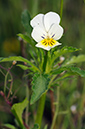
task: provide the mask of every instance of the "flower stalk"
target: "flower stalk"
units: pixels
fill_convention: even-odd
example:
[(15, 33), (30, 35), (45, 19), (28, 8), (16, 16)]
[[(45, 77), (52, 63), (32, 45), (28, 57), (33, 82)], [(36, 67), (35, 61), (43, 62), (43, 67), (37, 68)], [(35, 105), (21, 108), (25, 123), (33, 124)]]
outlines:
[(41, 126), (41, 124), (44, 110), (45, 105), (46, 93), (42, 95), (39, 101), (39, 103), (37, 113), (35, 124), (36, 122), (39, 126), (40, 128)]
[(56, 122), (56, 119), (58, 115), (59, 107), (59, 101), (60, 91), (60, 87), (57, 87), (57, 104), (55, 114), (53, 118), (52, 125), (51, 124), (51, 129), (55, 129), (54, 128)]
[[(39, 101), (38, 109), (37, 112), (35, 124), (36, 122), (39, 126), (40, 128), (41, 126), (41, 124), (44, 110), (46, 97), (46, 93), (44, 93), (41, 97)], [(46, 67), (48, 55), (48, 53), (49, 52), (45, 51), (46, 53), (45, 54), (43, 68), (43, 74), (46, 70)]]

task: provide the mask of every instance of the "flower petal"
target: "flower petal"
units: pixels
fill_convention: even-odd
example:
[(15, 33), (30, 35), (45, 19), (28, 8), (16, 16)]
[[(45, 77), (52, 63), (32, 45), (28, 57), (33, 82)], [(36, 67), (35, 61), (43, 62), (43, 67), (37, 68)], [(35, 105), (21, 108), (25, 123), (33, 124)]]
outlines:
[(54, 40), (58, 40), (62, 37), (63, 33), (63, 28), (58, 24), (53, 24), (50, 29), (48, 33), (48, 34), (50, 37), (51, 39), (51, 36)]
[(43, 37), (44, 39), (46, 35), (47, 35), (44, 29), (41, 27), (37, 25), (36, 28), (35, 26), (31, 34), (32, 38), (37, 42), (41, 42), (39, 41), (43, 40)]
[(30, 23), (33, 28), (38, 25), (42, 26), (43, 28), (44, 23), (43, 25), (44, 14), (39, 14), (33, 18), (30, 22)]
[(52, 48), (55, 48), (53, 47), (58, 46), (62, 44), (56, 41), (56, 44), (53, 46), (52, 47), (48, 45), (48, 46), (43, 45), (41, 42), (38, 43), (34, 46), (41, 48), (42, 48), (48, 51)]
[(44, 15), (44, 25), (47, 32), (48, 32), (52, 24), (56, 23), (59, 24), (60, 22), (60, 17), (57, 13), (53, 12), (50, 12)]
[(42, 45), (42, 43), (40, 42), (38, 43), (34, 46), (41, 48), (42, 48), (48, 51), (52, 48), (49, 46)]
[(54, 48), (56, 46), (58, 46), (62, 44), (63, 43), (55, 42), (57, 43), (53, 46), (51, 47)]

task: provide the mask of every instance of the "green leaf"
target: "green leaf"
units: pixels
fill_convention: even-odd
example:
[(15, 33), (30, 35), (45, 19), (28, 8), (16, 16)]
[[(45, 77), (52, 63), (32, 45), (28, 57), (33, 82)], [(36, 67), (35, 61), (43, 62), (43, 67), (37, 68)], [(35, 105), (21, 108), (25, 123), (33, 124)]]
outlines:
[(33, 128), (31, 129), (40, 129), (38, 124), (35, 124)]
[(54, 52), (54, 55), (58, 56), (56, 58), (64, 54), (71, 52), (79, 51), (80, 49), (75, 48), (70, 46), (71, 47), (65, 46), (61, 49), (58, 49), (58, 50)]
[(17, 120), (21, 128), (22, 129), (24, 128), (22, 117), (22, 114), (28, 103), (27, 97), (25, 100), (20, 103), (14, 104), (11, 109), (11, 111)]
[(56, 79), (57, 80), (53, 82), (54, 85), (56, 81), (57, 82), (63, 80), (68, 80), (73, 78), (70, 76), (77, 75), (75, 73), (71, 72), (67, 72), (61, 76), (60, 77)]
[(85, 70), (81, 70), (80, 68), (76, 67), (69, 67), (68, 70), (69, 68), (72, 72), (77, 74), (81, 76), (81, 77), (85, 77)]
[(62, 72), (67, 70), (67, 67), (61, 67), (56, 69), (51, 73), (53, 74), (57, 74), (57, 75), (62, 73)]
[(31, 38), (28, 36), (24, 34), (19, 34), (21, 33), (17, 34), (17, 36), (21, 37), (21, 38), (30, 44), (33, 48), (35, 51), (35, 44), (32, 39), (33, 38)]
[(20, 68), (24, 70), (28, 70), (29, 68), (29, 67), (24, 65), (18, 64), (17, 66), (21, 67)]
[(46, 129), (47, 129), (48, 125), (47, 125), (43, 128)]
[(26, 31), (26, 32), (30, 34), (32, 29), (31, 24), (30, 26), (30, 22), (31, 18), (29, 13), (28, 10), (24, 10), (22, 13), (21, 17), (21, 21)]
[(16, 127), (10, 124), (4, 124), (3, 127), (6, 127), (10, 129), (18, 129)]
[(4, 58), (2, 57), (0, 58), (0, 62), (2, 62), (13, 61), (16, 60), (14, 61), (19, 61), (24, 62), (29, 64), (29, 62), (31, 62), (26, 59), (20, 56), (11, 56), (9, 57)]
[(47, 93), (48, 87), (49, 81), (50, 81), (48, 77), (48, 75), (45, 75), (35, 74), (33, 78), (32, 84), (32, 88), (33, 92), (31, 98), (31, 102), (30, 103), (32, 104), (38, 100), (46, 91)]
[(64, 71), (70, 71), (70, 73), (66, 75), (66, 76), (70, 75), (68, 76), (72, 75), (77, 74), (81, 76), (81, 77), (85, 77), (85, 71), (80, 69), (81, 68), (75, 67), (70, 67), (72, 66), (68, 67), (69, 66), (65, 67), (61, 67), (52, 72), (52, 74), (60, 74)]
[(52, 64), (55, 60), (56, 59), (60, 56), (61, 56), (70, 52), (73, 52), (81, 50), (76, 48), (69, 46), (71, 47), (66, 46), (61, 49), (57, 49), (59, 50), (52, 52), (54, 53), (52, 58), (52, 62), (51, 60)]
[(73, 56), (70, 60), (65, 62), (63, 65), (64, 66), (70, 65), (76, 63), (85, 62), (85, 55), (81, 55), (77, 56)]
[(22, 39), (29, 43), (32, 42), (30, 37), (24, 34), (19, 34), (21, 33), (17, 34), (17, 36), (21, 37)]
[(35, 72), (40, 70), (30, 61), (20, 56), (12, 56), (10, 57), (5, 58), (1, 57), (0, 59), (0, 63), (1, 62), (14, 61), (14, 60), (17, 61), (24, 62), (28, 64), (33, 68), (31, 69)]

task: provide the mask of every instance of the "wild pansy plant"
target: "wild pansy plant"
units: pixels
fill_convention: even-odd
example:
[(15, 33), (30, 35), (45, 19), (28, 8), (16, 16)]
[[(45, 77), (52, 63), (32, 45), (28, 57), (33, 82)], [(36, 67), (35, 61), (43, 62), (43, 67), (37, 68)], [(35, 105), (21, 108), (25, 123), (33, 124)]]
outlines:
[[(63, 111), (59, 111), (59, 94), (60, 82), (66, 79), (70, 78), (74, 75), (78, 75), (82, 77), (85, 77), (85, 71), (77, 67), (75, 67), (75, 64), (85, 61), (85, 55), (72, 56), (71, 58), (66, 59), (65, 54), (78, 51), (79, 49), (71, 47), (63, 46), (65, 47), (60, 47), (58, 46), (62, 44), (57, 41), (62, 37), (63, 33), (63, 29), (60, 24), (60, 17), (57, 13), (53, 12), (49, 12), (44, 15), (45, 14), (39, 14), (36, 16), (31, 20), (30, 16), (27, 10), (25, 10), (22, 14), (22, 23), (27, 33), (23, 34), (18, 34), (18, 36), (22, 38), (22, 39), (29, 44), (26, 45), (29, 45), (28, 49), (29, 53), (32, 58), (27, 59), (20, 56), (13, 56), (5, 58), (0, 58), (0, 67), (2, 70), (3, 68), (1, 64), (2, 62), (13, 61), (18, 62), (16, 65), (17, 66), (26, 71), (26, 76), (30, 77), (31, 78), (32, 76), (32, 83), (31, 81), (32, 91), (31, 98), (29, 101), (30, 104), (38, 103), (38, 99), (40, 101), (39, 102), (35, 120), (34, 128), (30, 127), (26, 125), (28, 123), (23, 122), (22, 115), (23, 110), (27, 107), (28, 102), (26, 98), (23, 102), (16, 104), (14, 104), (11, 109), (12, 114), (13, 113), (17, 120), (21, 129), (30, 129), (28, 128), (35, 129), (40, 129), (41, 127), (42, 118), (45, 104), (46, 94), (48, 90), (52, 91), (53, 96), (53, 92), (54, 86), (57, 86), (57, 100), (56, 102), (57, 104), (53, 106), (55, 110), (53, 114), (53, 120), (51, 125), (51, 129), (54, 129), (54, 124), (55, 126), (56, 119), (59, 113), (63, 114), (63, 113)], [(8, 99), (10, 96), (12, 89), (12, 83), (10, 86), (10, 90), (7, 99), (5, 96), (6, 102), (9, 102)], [(5, 79), (5, 84), (7, 81), (7, 77), (10, 72), (11, 68), (7, 70), (7, 73)], [(1, 92), (1, 95), (4, 96), (6, 91), (6, 84), (4, 88), (4, 93)], [(4, 126), (11, 127), (12, 129), (12, 125), (6, 125)], [(27, 116), (26, 114), (26, 122), (28, 122)], [(47, 129), (47, 125), (46, 125), (44, 129)], [(29, 95), (27, 92), (26, 97)], [(54, 102), (53, 100), (52, 104), (52, 106)], [(67, 111), (64, 112), (65, 113), (67, 113)], [(20, 62), (23, 62), (23, 64), (21, 63)]]

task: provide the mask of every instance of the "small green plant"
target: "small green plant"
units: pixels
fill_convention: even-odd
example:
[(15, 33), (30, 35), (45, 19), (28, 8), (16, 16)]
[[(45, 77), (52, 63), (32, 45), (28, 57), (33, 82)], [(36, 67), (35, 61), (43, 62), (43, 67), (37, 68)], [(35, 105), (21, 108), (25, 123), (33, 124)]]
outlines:
[[(85, 77), (85, 71), (75, 66), (75, 64), (85, 61), (85, 55), (72, 56), (72, 57), (65, 59), (67, 58), (63, 57), (69, 53), (72, 53), (80, 50), (80, 49), (72, 47), (73, 46), (65, 46), (63, 47), (58, 45), (63, 45), (56, 40), (58, 40), (62, 37), (63, 33), (63, 29), (60, 25), (61, 21), (60, 17), (62, 18), (62, 5), (61, 8), (61, 12), (60, 16), (57, 13), (53, 12), (49, 12), (46, 14), (39, 14), (36, 16), (31, 20), (31, 18), (27, 10), (25, 10), (22, 14), (22, 23), (25, 29), (26, 33), (24, 34), (18, 34), (19, 37), (23, 40), (29, 44), (29, 53), (32, 58), (29, 60), (25, 58), (20, 56), (16, 56), (6, 57), (7, 58), (0, 57), (0, 71), (4, 74), (2, 70), (3, 69), (7, 71), (6, 76), (5, 74), (4, 92), (1, 91), (0, 93), (4, 98), (7, 103), (11, 106), (11, 111), (15, 117), (17, 122), (20, 129), (40, 129), (41, 127), (42, 120), (45, 103), (46, 95), (48, 91), (52, 91), (53, 94), (54, 86), (56, 86), (57, 90), (57, 101), (51, 104), (55, 105), (55, 110), (53, 114), (53, 118), (51, 126), (51, 129), (57, 128), (55, 127), (56, 119), (59, 113), (62, 114), (66, 114), (69, 112), (67, 111), (60, 111), (59, 108), (59, 104), (60, 82), (65, 80), (63, 79), (69, 79), (73, 76), (77, 76), (78, 75), (82, 77)], [(30, 101), (28, 102), (28, 88), (27, 86), (27, 91), (26, 98), (23, 102), (12, 105), (12, 104), (9, 100), (12, 91), (13, 79), (10, 71), (11, 69), (14, 65), (15, 65), (26, 71), (28, 71), (27, 75), (26, 73), (25, 75), (32, 78), (31, 81), (32, 92)], [(22, 114), (25, 108), (28, 114), (28, 103), (30, 103), (30, 106), (37, 102), (39, 100), (38, 107), (35, 119), (34, 127), (30, 127), (30, 124), (28, 127), (28, 117), (26, 113), (26, 119), (25, 122), (22, 118)], [(9, 74), (11, 78), (10, 83), (10, 88), (8, 94), (8, 96), (5, 95), (6, 92), (7, 78)], [(1, 63), (6, 62), (10, 62), (8, 61), (13, 62), (11, 67), (8, 69), (4, 68), (1, 64)], [(4, 129), (6, 127), (12, 129), (17, 129), (17, 127), (13, 127), (15, 126), (8, 124), (3, 125)], [(44, 129), (47, 129), (48, 127), (49, 126), (45, 125)]]

